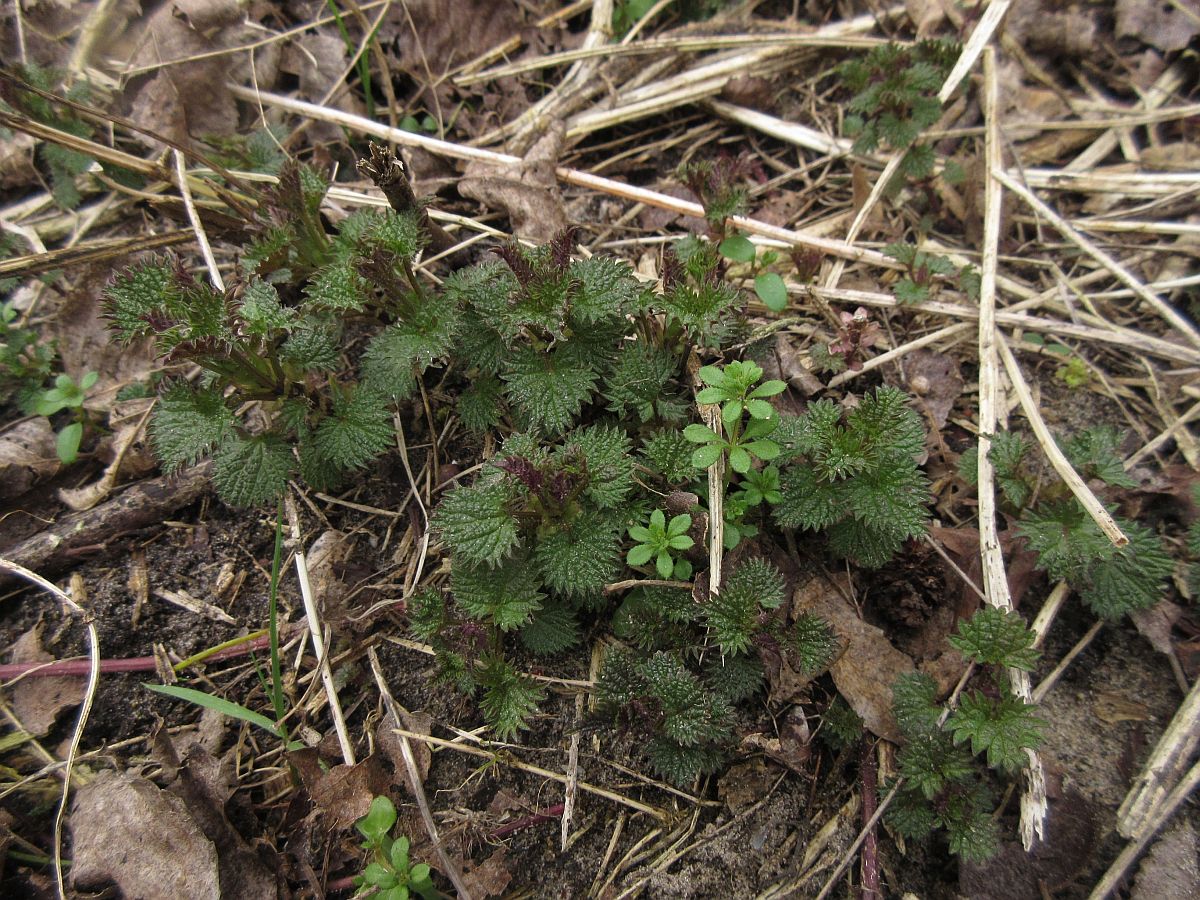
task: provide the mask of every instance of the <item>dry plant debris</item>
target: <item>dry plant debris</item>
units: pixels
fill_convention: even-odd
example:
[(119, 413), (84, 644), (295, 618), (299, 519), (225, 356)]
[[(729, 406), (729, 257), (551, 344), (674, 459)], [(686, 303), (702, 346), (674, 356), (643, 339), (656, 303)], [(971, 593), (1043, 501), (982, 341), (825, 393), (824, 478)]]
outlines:
[[(0, 23), (0, 573), (4, 581), (0, 894), (115, 888), (124, 896), (320, 896), (428, 865), (442, 888), (475, 898), (519, 890), (588, 897), (822, 896), (853, 889), (988, 896), (1185, 896), (1195, 892), (1200, 559), (1200, 330), (1197, 10), (1185, 0), (846, 3), (590, 0), (573, 3), (170, 0), (146, 11), (102, 2), (6, 4)], [(882, 384), (908, 390), (917, 478), (879, 491), (927, 496), (930, 515), (882, 551), (844, 538), (852, 494), (820, 494), (867, 459), (854, 424), (877, 408)], [(278, 504), (239, 510), (211, 493), (204, 434), (161, 475), (162, 423), (184, 396), (208, 396), (245, 443), (274, 461)], [(302, 440), (278, 453), (271, 393), (214, 375), (213, 359), (256, 339), (246, 365), (286, 386), (298, 426), (350, 422), (348, 479), (316, 478)], [(151, 338), (119, 345), (100, 297), (115, 273), (166, 252), (171, 289), (213, 313), (211, 335), (185, 316), (141, 309)], [(448, 295), (462, 298), (437, 346), (419, 345), (382, 412), (364, 413), (354, 374), (385, 328), (399, 348), (429, 336), (402, 330)], [(277, 354), (318, 294), (361, 282), (420, 299), (385, 311), (327, 301), (307, 351), (322, 361), (305, 369)], [(381, 794), (396, 802), (406, 859), (370, 870), (353, 828)], [(601, 529), (635, 484), (641, 505), (592, 556), (574, 554), (556, 516)], [(607, 344), (591, 335), (597, 278), (626, 292)], [(435, 241), (368, 246), (372, 224), (408, 216)], [(733, 312), (673, 314), (663, 299), (685, 285)], [(940, 824), (960, 867), (930, 866), (915, 846)], [(23, 569), (71, 579), (70, 593), (22, 591), (13, 574), (51, 590)], [(195, 707), (141, 689), (156, 680), (206, 706), (194, 744)], [(764, 395), (716, 379), (757, 364)], [(513, 282), (503, 302), (484, 305), (487, 277)], [(1079, 533), (1094, 556), (1078, 559), (1053, 539)], [(638, 567), (629, 536), (657, 553), (658, 568)], [(528, 387), (549, 360), (559, 379), (540, 395)], [(473, 700), (436, 680), (484, 681)], [(498, 338), (469, 344), (460, 315)], [(573, 352), (595, 369), (582, 378), (563, 361)], [(1004, 744), (986, 707), (1010, 716)], [(1010, 654), (987, 659), (984, 629)], [(615, 462), (644, 446), (625, 480)]]

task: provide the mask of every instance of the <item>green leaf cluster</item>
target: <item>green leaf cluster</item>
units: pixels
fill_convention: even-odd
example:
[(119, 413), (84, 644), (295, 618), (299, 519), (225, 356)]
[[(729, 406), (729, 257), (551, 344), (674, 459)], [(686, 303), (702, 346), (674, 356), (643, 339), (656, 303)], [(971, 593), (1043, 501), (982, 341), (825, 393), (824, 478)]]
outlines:
[[(1094, 612), (1106, 618), (1117, 618), (1127, 612), (1150, 607), (1160, 599), (1174, 565), (1156, 535), (1142, 524), (1118, 518), (1117, 522), (1131, 543), (1117, 549), (1064, 484), (1056, 479), (1044, 484), (1033, 462), (1030, 443), (1017, 434), (1002, 431), (992, 436), (989, 455), (1003, 500), (1019, 514), (1016, 528), (1038, 555), (1038, 565), (1053, 578), (1067, 580)], [(1124, 436), (1112, 426), (1096, 425), (1057, 439), (1070, 464), (1088, 481), (1097, 480), (1114, 487), (1131, 488), (1137, 484), (1127, 473), (1118, 450)], [(974, 485), (977, 475), (978, 447), (963, 453), (958, 466), (963, 478)]]
[[(425, 242), (415, 215), (363, 210), (344, 219), (335, 235), (326, 234), (319, 210), (327, 184), (314, 171), (288, 164), (264, 204), (277, 213), (278, 251), (255, 255), (264, 244), (251, 245), (246, 268), (257, 271), (220, 293), (171, 260), (149, 259), (119, 274), (105, 291), (105, 307), (118, 338), (126, 342), (152, 335), (166, 363), (193, 361), (208, 373), (200, 384), (174, 383), (163, 395), (150, 428), (156, 449), (168, 470), (213, 455), (215, 483), (224, 500), (238, 506), (272, 501), (297, 473), (314, 488), (330, 488), (393, 446), (392, 404), (412, 391), (427, 367), (449, 355), (458, 326), (458, 310), (441, 295), (434, 296), (414, 278), (410, 264)], [(338, 377), (341, 321), (350, 314), (376, 315), (391, 323), (367, 345), (360, 383)], [(249, 400), (259, 401), (266, 416), (241, 419), (233, 412)], [(301, 303), (285, 302), (276, 284), (299, 286)]]
[(805, 413), (786, 422), (777, 436), (790, 463), (781, 470), (781, 500), (773, 510), (778, 524), (826, 533), (834, 553), (873, 568), (885, 564), (907, 539), (924, 534), (928, 486), (914, 459), (924, 446), (924, 429), (918, 416), (907, 407), (904, 393), (886, 386), (862, 398), (857, 406), (846, 411), (830, 400), (812, 401)]
[[(775, 567), (761, 558), (748, 558), (733, 568), (719, 591), (697, 605), (689, 591), (664, 587), (641, 587), (628, 594), (614, 617), (614, 632), (633, 648), (609, 653), (596, 688), (605, 699), (603, 711), (622, 726), (643, 736), (651, 764), (663, 775), (682, 784), (719, 763), (731, 735), (726, 728), (710, 728), (714, 720), (703, 715), (691, 744), (663, 718), (665, 711), (677, 710), (683, 683), (694, 699), (706, 693), (705, 703), (733, 704), (750, 697), (762, 687), (764, 673), (757, 649), (761, 647), (788, 658), (794, 668), (816, 675), (830, 663), (838, 643), (827, 624), (809, 616), (788, 624), (782, 608), (785, 590), (783, 577)], [(705, 645), (711, 648), (702, 665), (698, 662)], [(700, 706), (690, 714), (695, 716), (712, 706)], [(724, 712), (715, 721), (725, 722)]]
[(414, 893), (428, 900), (433, 900), (441, 896), (432, 883), (430, 867), (424, 863), (413, 863), (409, 857), (410, 843), (405, 835), (393, 837), (391, 832), (397, 820), (397, 813), (394, 805), (388, 797), (381, 795), (373, 798), (369, 812), (354, 824), (364, 839), (362, 847), (370, 853), (371, 859), (364, 868), (362, 874), (355, 877), (356, 897), (373, 897), (379, 900), (408, 900)]
[(677, 654), (665, 651), (642, 655), (630, 651), (614, 650), (606, 655), (601, 676), (596, 685), (596, 697), (600, 713), (647, 737), (646, 752), (652, 766), (668, 780), (683, 786), (699, 775), (715, 770), (723, 757), (723, 747), (731, 741), (733, 712), (728, 702), (705, 685)]
[[(1032, 706), (1012, 695), (1000, 676), (993, 691), (968, 690), (942, 726), (943, 710), (936, 698), (936, 686), (930, 677), (917, 672), (900, 678), (893, 688), (893, 709), (905, 740), (898, 759), (898, 769), (906, 781), (888, 818), (906, 836), (919, 837), (936, 828), (946, 829), (952, 852), (973, 861), (990, 856), (999, 844), (990, 811), (991, 796), (976, 757), (984, 756), (987, 766), (1009, 776), (1018, 773), (1027, 759), (1027, 752), (1039, 746), (1046, 723), (1034, 714)], [(967, 657), (997, 673), (1008, 667), (1032, 669), (1039, 654), (1033, 647), (1034, 637), (1017, 614), (987, 607), (961, 626), (949, 642)]]
[[(82, 198), (75, 179), (89, 170), (96, 160), (86, 154), (46, 141), (38, 143), (37, 152), (39, 160), (49, 175), (51, 194), (58, 207), (71, 211), (80, 205)], [(19, 110), (38, 122), (79, 138), (92, 138), (92, 127), (66, 107), (60, 109), (54, 102), (31, 92), (19, 89), (9, 92), (9, 98)], [(30, 86), (51, 93), (58, 93), (71, 101), (84, 102), (89, 98), (90, 88), (86, 82), (77, 82), (64, 90), (64, 73), (34, 64), (18, 66), (17, 73)]]
[(683, 580), (691, 576), (691, 565), (686, 560), (674, 558), (673, 551), (683, 551), (691, 548), (695, 542), (687, 533), (692, 524), (692, 517), (686, 513), (675, 516), (667, 523), (663, 511), (655, 509), (651, 515), (647, 526), (634, 526), (629, 529), (629, 536), (638, 543), (627, 553), (627, 563), (632, 567), (644, 566), (653, 558), (659, 578), (666, 579), (673, 577)]
[(914, 179), (925, 179), (932, 173), (935, 161), (932, 147), (917, 142), (922, 132), (938, 121), (943, 107), (938, 94), (959, 53), (959, 46), (954, 42), (939, 39), (921, 41), (908, 47), (891, 43), (876, 47), (863, 57), (849, 60), (839, 67), (838, 72), (844, 86), (854, 92), (843, 124), (845, 133), (854, 139), (853, 152), (863, 154), (874, 153), (882, 144), (905, 153), (901, 162), (900, 175)]

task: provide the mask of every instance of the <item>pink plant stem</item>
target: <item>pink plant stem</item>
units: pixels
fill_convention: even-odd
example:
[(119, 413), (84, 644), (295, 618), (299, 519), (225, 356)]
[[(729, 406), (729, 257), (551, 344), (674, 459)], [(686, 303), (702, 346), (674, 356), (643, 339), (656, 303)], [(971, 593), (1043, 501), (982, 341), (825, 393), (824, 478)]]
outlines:
[[(877, 794), (878, 771), (873, 742), (865, 735), (860, 747), (860, 783), (862, 795), (862, 817), (864, 825), (870, 821), (876, 810), (878, 801)], [(865, 900), (880, 900), (883, 896), (880, 877), (876, 829), (872, 828), (863, 842), (861, 853), (861, 889), (860, 896)]]
[(500, 839), (517, 832), (542, 823), (556, 820), (563, 814), (564, 804), (560, 803), (551, 806), (540, 812), (532, 814), (497, 828), (490, 833), (489, 838)]
[[(5, 681), (19, 677), (60, 677), (87, 676), (90, 670), (90, 663), (86, 659), (42, 662), (32, 662), (0, 664), (0, 679)], [(100, 670), (101, 674), (128, 672), (155, 671), (156, 661), (153, 656), (142, 657), (100, 660)], [(239, 645), (220, 650), (207, 657), (204, 661), (215, 661), (247, 654), (252, 650), (260, 649), (269, 645), (269, 636), (263, 636)]]

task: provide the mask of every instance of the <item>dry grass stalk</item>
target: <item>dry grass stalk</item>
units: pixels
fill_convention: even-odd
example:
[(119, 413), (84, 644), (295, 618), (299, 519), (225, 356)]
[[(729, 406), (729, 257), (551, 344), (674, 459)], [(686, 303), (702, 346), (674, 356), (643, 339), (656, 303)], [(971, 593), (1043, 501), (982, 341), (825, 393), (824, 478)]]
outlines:
[(1117, 831), (1125, 837), (1132, 838), (1145, 830), (1173, 784), (1188, 764), (1200, 741), (1200, 680), (1188, 693), (1117, 812)]
[(290, 530), (290, 549), (294, 556), (297, 576), (314, 651), (344, 762), (351, 767), (356, 764), (355, 754), (338, 697), (326, 648), (322, 619), (314, 598), (309, 577), (298, 515), (293, 498), (289, 494), (285, 498), (284, 503)]
[(1077, 231), (1073, 226), (1030, 191), (997, 166), (992, 171), (994, 177), (1023, 200), (1040, 215), (1046, 218), (1060, 234), (1093, 258), (1129, 288), (1183, 335), (1193, 345), (1200, 347), (1200, 336), (1192, 325), (1169, 304), (1151, 292), (1122, 265)]
[[(78, 716), (70, 738), (64, 768), (63, 789), (54, 824), (54, 865), (57, 896), (63, 900), (67, 897), (63, 874), (62, 829), (67, 811), (74, 764), (79, 755), (79, 746), (98, 690), (101, 654), (98, 631), (92, 614), (68, 594), (38, 574), (6, 559), (0, 558), (0, 570), (17, 576), (53, 595), (61, 602), (70, 616), (77, 616), (85, 625), (88, 637), (89, 674)], [(75, 575), (71, 583), (73, 592), (82, 595), (83, 581), (81, 576)]]
[[(567, 779), (565, 775), (520, 761), (507, 754), (502, 758), (495, 752), (428, 735), (419, 734), (400, 728), (392, 729), (397, 734), (469, 755), (486, 759), (544, 778), (565, 784)], [(659, 821), (667, 821), (670, 817), (666, 812), (615, 792), (581, 781), (577, 782), (580, 789), (646, 814)]]
[[(991, 436), (996, 430), (1002, 388), (997, 355), (997, 341), (1002, 342), (995, 320), (996, 281), (1001, 220), (1002, 191), (999, 182), (990, 177), (985, 184), (978, 351), (980, 368), (979, 388), (978, 515), (983, 585), (988, 605), (1007, 611), (1013, 610), (997, 522), (995, 471), (990, 459)], [(1044, 823), (1048, 808), (1044, 773), (1039, 756), (1032, 750), (1027, 750), (1027, 764), (1021, 802), (1021, 835), (1024, 848), (1029, 851), (1036, 840), (1044, 839)], [(985, 163), (989, 171), (1000, 168), (1001, 150), (998, 127), (999, 105), (994, 49), (987, 48), (983, 55), (985, 140)], [(1014, 695), (1029, 702), (1032, 693), (1029, 675), (1023, 669), (1011, 668), (1008, 673)]]
[(1124, 849), (1089, 896), (1089, 900), (1101, 900), (1111, 895), (1124, 878), (1126, 873), (1155, 834), (1200, 785), (1200, 762), (1196, 762), (1171, 793), (1156, 807), (1139, 832), (1133, 835), (1131, 843)]

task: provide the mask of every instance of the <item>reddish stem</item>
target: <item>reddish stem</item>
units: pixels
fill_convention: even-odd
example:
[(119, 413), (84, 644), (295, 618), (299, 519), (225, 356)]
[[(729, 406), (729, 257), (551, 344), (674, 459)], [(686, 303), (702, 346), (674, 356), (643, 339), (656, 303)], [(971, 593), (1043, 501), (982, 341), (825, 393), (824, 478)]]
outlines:
[(489, 838), (500, 839), (522, 830), (548, 821), (552, 821), (561, 817), (564, 809), (564, 804), (560, 803), (551, 806), (540, 812), (532, 814), (497, 828), (490, 833)]
[[(865, 825), (874, 816), (878, 803), (877, 790), (878, 772), (873, 743), (868, 736), (864, 735), (860, 749), (860, 781), (862, 796), (862, 819)], [(861, 889), (860, 896), (865, 900), (878, 900), (883, 897), (879, 866), (876, 828), (872, 828), (862, 844), (860, 861), (861, 871)]]
[[(54, 661), (0, 664), (0, 680), (7, 680), (19, 677), (58, 677), (87, 676), (91, 670), (91, 664), (86, 658)], [(142, 657), (100, 660), (99, 667), (101, 673), (112, 673), (154, 671), (157, 663), (153, 656)], [(262, 636), (242, 644), (217, 651), (205, 658), (205, 662), (220, 660), (247, 654), (252, 650), (260, 649), (269, 646), (270, 636)]]

